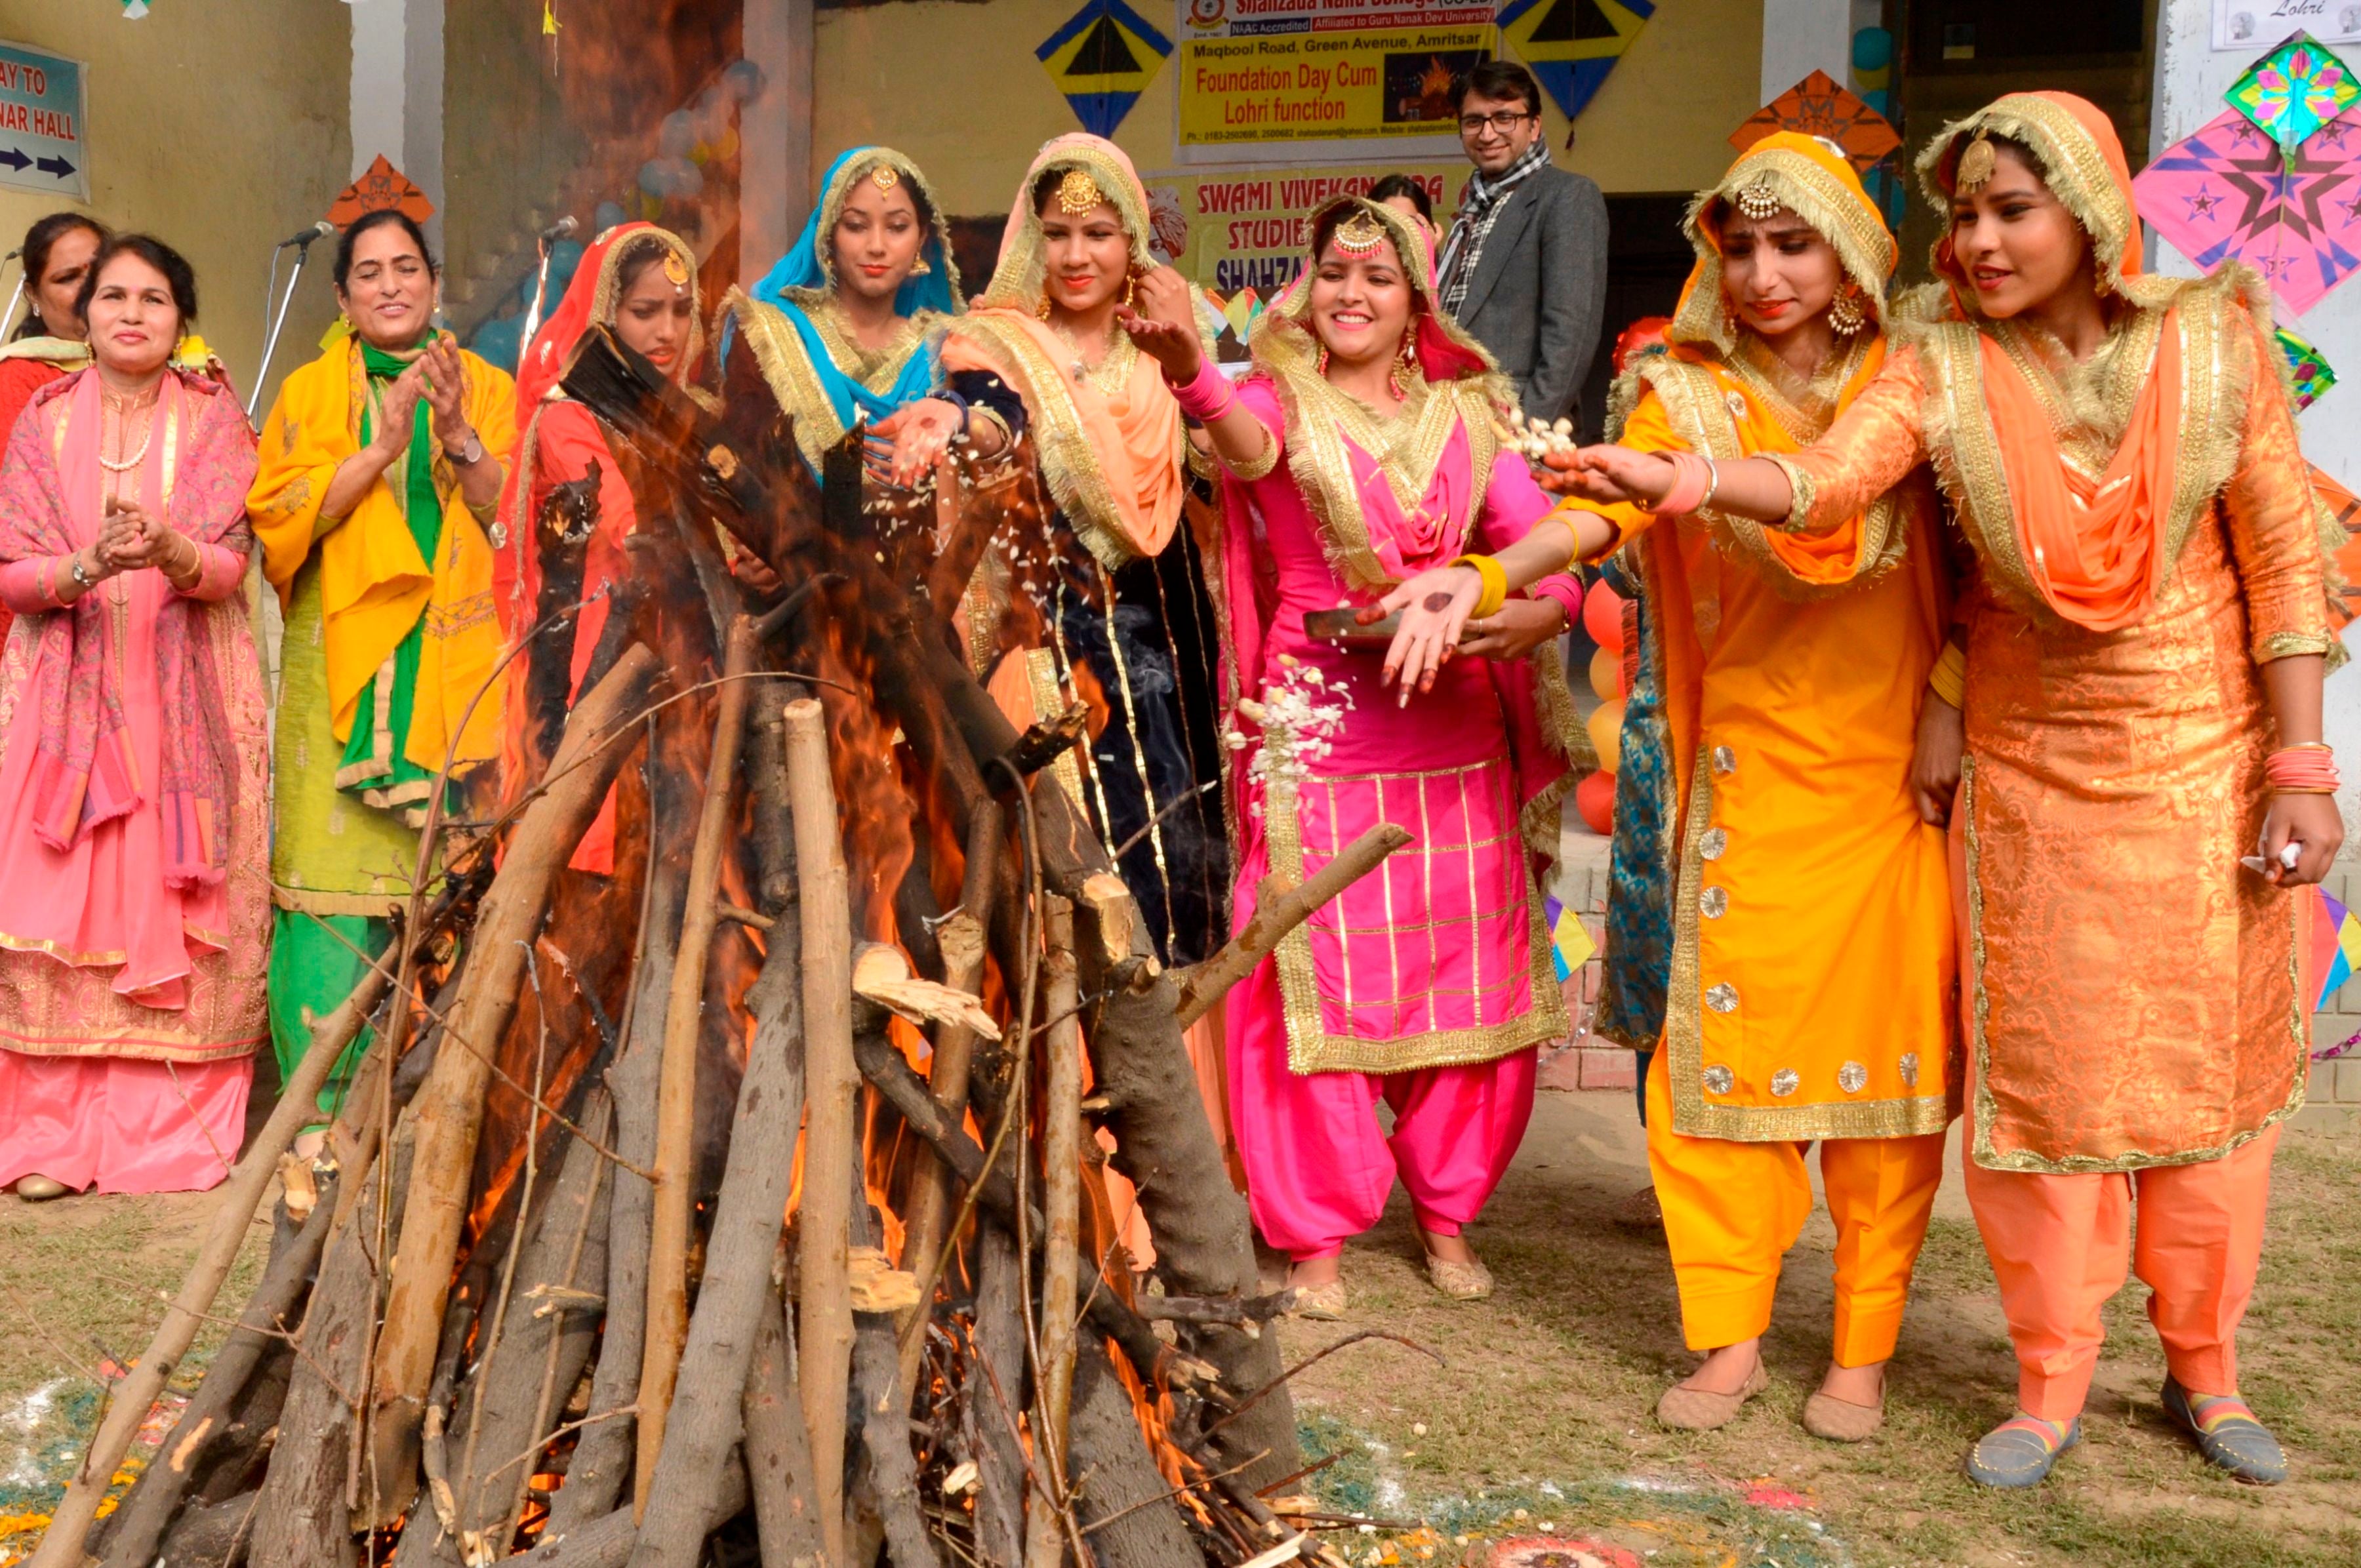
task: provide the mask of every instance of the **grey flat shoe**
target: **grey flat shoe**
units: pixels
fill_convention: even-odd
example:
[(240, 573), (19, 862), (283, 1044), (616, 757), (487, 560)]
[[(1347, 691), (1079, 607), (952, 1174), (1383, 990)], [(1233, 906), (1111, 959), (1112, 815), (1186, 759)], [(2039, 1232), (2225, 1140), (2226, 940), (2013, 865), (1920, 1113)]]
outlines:
[(27, 1174), (17, 1179), (14, 1185), (17, 1197), (26, 1201), (47, 1201), (68, 1195), (72, 1190), (52, 1178), (38, 1174)]
[(2276, 1486), (2287, 1478), (2285, 1453), (2274, 1436), (2253, 1414), (2244, 1401), (2234, 1396), (2207, 1398), (2202, 1414), (2190, 1393), (2169, 1376), (2162, 1388), (2162, 1407), (2169, 1420), (2184, 1432), (2208, 1462), (2245, 1484)]
[(2079, 1416), (2061, 1430), (2053, 1422), (2020, 1414), (1984, 1435), (1972, 1448), (1964, 1464), (1968, 1477), (1980, 1485), (1997, 1489), (2020, 1489), (2034, 1486), (2048, 1477), (2059, 1456), (2081, 1440)]

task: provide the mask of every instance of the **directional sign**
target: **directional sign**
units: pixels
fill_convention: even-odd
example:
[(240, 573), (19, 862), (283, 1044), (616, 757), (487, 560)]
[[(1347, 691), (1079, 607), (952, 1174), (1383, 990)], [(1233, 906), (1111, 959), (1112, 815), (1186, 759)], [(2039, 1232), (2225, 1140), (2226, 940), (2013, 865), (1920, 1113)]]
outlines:
[(87, 202), (90, 191), (86, 137), (83, 64), (17, 45), (0, 43), (0, 185)]

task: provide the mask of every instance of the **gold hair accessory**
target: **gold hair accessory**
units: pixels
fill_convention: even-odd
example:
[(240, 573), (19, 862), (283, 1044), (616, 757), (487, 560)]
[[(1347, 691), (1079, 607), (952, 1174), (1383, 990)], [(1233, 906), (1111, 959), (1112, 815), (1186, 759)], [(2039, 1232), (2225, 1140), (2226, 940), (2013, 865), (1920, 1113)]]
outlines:
[(1989, 181), (1996, 171), (1997, 152), (1985, 132), (1979, 129), (1974, 139), (1959, 158), (1954, 177), (1954, 192), (1958, 194), (1971, 194)]
[(869, 179), (882, 192), (891, 192), (901, 181), (900, 171), (888, 162), (881, 162), (871, 170)]
[(1745, 217), (1760, 222), (1769, 218), (1784, 209), (1786, 204), (1773, 186), (1769, 175), (1765, 172), (1734, 193), (1733, 203)]
[(1851, 336), (1861, 331), (1867, 323), (1866, 301), (1863, 292), (1858, 285), (1848, 280), (1836, 294), (1827, 311), (1830, 329), (1840, 336)]
[(1332, 237), (1338, 249), (1345, 255), (1358, 258), (1373, 255), (1388, 237), (1382, 224), (1372, 214), (1365, 211), (1356, 211), (1333, 231)]
[(676, 289), (686, 288), (689, 283), (691, 276), (688, 267), (676, 251), (666, 248), (662, 259), (662, 266), (664, 278)]
[(1066, 171), (1057, 189), (1057, 197), (1060, 211), (1071, 217), (1084, 214), (1104, 203), (1105, 199), (1093, 174), (1086, 168), (1075, 167)]

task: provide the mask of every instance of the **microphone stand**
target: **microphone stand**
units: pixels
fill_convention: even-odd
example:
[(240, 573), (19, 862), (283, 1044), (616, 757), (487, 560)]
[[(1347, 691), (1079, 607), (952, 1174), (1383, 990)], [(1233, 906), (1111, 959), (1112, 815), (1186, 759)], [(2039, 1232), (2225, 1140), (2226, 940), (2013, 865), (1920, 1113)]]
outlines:
[[(249, 424), (254, 423), (269, 369), (288, 315), (297, 283), (307, 263), (311, 246), (320, 236), (315, 229), (294, 242), (298, 254), (287, 284), (280, 298), (275, 313), (268, 324), (261, 361), (245, 409)], [(275, 272), (277, 258), (274, 253), (273, 267)]]
[[(0, 334), (6, 333), (15, 317), (17, 307), (23, 298), (27, 279), (25, 269), (20, 265), (19, 277), (11, 294), (6, 311), (0, 313)], [(5, 261), (16, 259), (22, 253), (21, 249), (10, 252), (6, 258), (0, 258), (0, 265), (5, 265)]]

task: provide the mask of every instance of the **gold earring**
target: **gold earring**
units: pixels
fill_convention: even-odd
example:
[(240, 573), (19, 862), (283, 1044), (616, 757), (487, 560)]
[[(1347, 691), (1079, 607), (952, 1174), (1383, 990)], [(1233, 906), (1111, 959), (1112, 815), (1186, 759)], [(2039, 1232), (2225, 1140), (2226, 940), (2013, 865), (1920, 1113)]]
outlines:
[(1134, 308), (1138, 280), (1137, 271), (1126, 270), (1126, 288), (1122, 308), (1128, 311)]
[(1418, 364), (1411, 329), (1406, 327), (1394, 363), (1389, 371), (1389, 382), (1397, 397), (1407, 399), (1418, 370)]
[(930, 265), (922, 255), (914, 262), (908, 276), (915, 277), (926, 276), (933, 270)]
[(1828, 310), (1828, 320), (1831, 329), (1839, 335), (1851, 336), (1861, 332), (1866, 323), (1867, 316), (1865, 297), (1857, 285), (1848, 281), (1832, 301)]
[(1051, 309), (1051, 302), (1046, 287), (1036, 307), (1037, 317), (1040, 320), (1046, 322), (1049, 319)]

